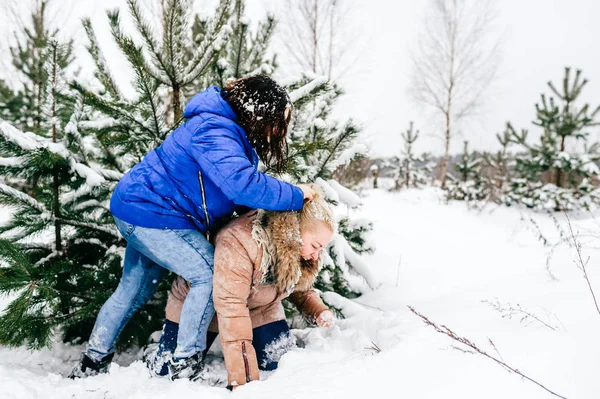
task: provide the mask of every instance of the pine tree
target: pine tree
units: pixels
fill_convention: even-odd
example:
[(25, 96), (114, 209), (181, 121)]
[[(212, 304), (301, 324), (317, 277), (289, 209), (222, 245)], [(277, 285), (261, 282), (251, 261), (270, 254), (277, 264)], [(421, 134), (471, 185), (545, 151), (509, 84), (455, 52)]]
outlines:
[[(228, 31), (225, 26), (229, 13), (229, 1), (221, 1), (214, 19), (207, 22), (207, 30), (199, 47), (188, 45), (188, 4), (184, 1), (168, 1), (163, 18), (163, 45), (159, 47), (135, 0), (127, 3), (146, 46), (146, 52), (121, 30), (118, 11), (107, 12), (113, 37), (135, 71), (138, 99), (126, 99), (114, 80), (102, 54), (89, 20), (83, 21), (89, 40), (88, 50), (96, 63), (97, 84), (93, 86), (66, 79), (61, 63), (69, 48), (52, 41), (46, 57), (45, 105), (40, 116), (40, 137), (22, 132), (5, 122), (0, 125), (1, 175), (19, 178), (37, 178), (38, 188), (34, 197), (7, 183), (0, 186), (0, 199), (16, 209), (8, 223), (0, 231), (17, 247), (27, 252), (27, 258), (33, 268), (29, 274), (18, 273), (18, 262), (0, 272), (8, 285), (0, 287), (1, 291), (29, 290), (30, 294), (18, 296), (8, 309), (22, 309), (20, 314), (4, 313), (0, 319), (0, 341), (12, 345), (26, 344), (37, 348), (48, 344), (57, 327), (62, 328), (62, 338), (69, 341), (89, 335), (99, 309), (116, 287), (120, 277), (124, 243), (116, 230), (109, 208), (110, 194), (122, 174), (160, 143), (177, 124), (169, 125), (164, 117), (165, 109), (173, 122), (181, 119), (181, 93), (206, 73)], [(119, 346), (145, 343), (150, 333), (161, 327), (167, 282), (155, 299), (135, 315), (121, 335)], [(35, 322), (45, 328), (33, 328), (27, 315), (36, 313)], [(166, 89), (166, 95), (160, 96), (160, 89)]]
[[(103, 285), (114, 286), (120, 273), (120, 259), (113, 250), (120, 239), (108, 210), (109, 186), (106, 180), (117, 177), (113, 171), (104, 169), (95, 162), (96, 150), (79, 124), (88, 117), (82, 96), (70, 87), (60, 62), (69, 48), (50, 38), (46, 52), (44, 69), (46, 77), (43, 103), (40, 114), (40, 134), (25, 133), (4, 121), (0, 121), (0, 174), (14, 179), (33, 180), (37, 183), (32, 195), (20, 186), (9, 181), (0, 185), (0, 202), (11, 207), (13, 212), (7, 223), (0, 227), (0, 233), (11, 241), (13, 245), (3, 244), (2, 252), (9, 251), (8, 267), (0, 268), (0, 293), (20, 292), (0, 318), (0, 342), (11, 345), (26, 344), (34, 349), (47, 345), (56, 327), (62, 327), (64, 339), (72, 340), (91, 328), (93, 317), (107, 297), (107, 291)], [(22, 256), (15, 257), (14, 252), (19, 252)]]
[[(566, 68), (560, 91), (551, 81), (547, 83), (554, 96), (541, 95), (541, 104), (536, 104), (536, 119), (533, 124), (543, 129), (539, 145), (527, 143), (527, 131), (523, 130), (519, 133), (509, 125), (512, 141), (525, 148), (527, 153), (516, 156), (515, 174), (517, 178), (512, 180), (512, 189), (508, 198), (508, 203), (521, 203), (529, 207), (559, 210), (582, 208), (589, 209), (600, 202), (600, 192), (591, 185), (592, 178), (600, 173), (594, 161), (600, 159), (598, 143), (588, 144), (589, 128), (600, 124), (597, 120), (600, 110), (600, 105), (592, 110), (588, 104), (579, 105), (578, 99), (587, 83), (587, 79), (582, 79), (581, 71), (577, 70), (573, 76), (570, 68)], [(567, 148), (568, 144), (577, 150), (569, 152)]]
[[(204, 23), (203, 31), (191, 30), (193, 21), (201, 21), (189, 13), (191, 6), (189, 0), (168, 0), (162, 10), (162, 37), (160, 41), (141, 10), (138, 0), (126, 0), (129, 10), (136, 24), (136, 29), (144, 44), (139, 45), (121, 29), (120, 10), (113, 10), (107, 12), (113, 38), (134, 71), (138, 98), (132, 101), (125, 98), (117, 86), (105, 61), (89, 19), (83, 21), (90, 44), (88, 49), (96, 64), (96, 76), (103, 86), (99, 93), (87, 90), (86, 95), (97, 110), (106, 115), (110, 129), (104, 129), (106, 144), (114, 147), (117, 143), (121, 150), (113, 155), (117, 158), (134, 154), (125, 165), (125, 169), (140, 161), (148, 151), (160, 145), (169, 133), (181, 123), (186, 94), (200, 92), (204, 87), (197, 86), (208, 73), (231, 29), (226, 24), (229, 17), (231, 0), (221, 0), (212, 18)], [(192, 37), (191, 32), (195, 32), (196, 36)]]
[(469, 151), (468, 144), (465, 140), (463, 152), (460, 157), (460, 161), (453, 166), (460, 177), (449, 176), (449, 181), (446, 187), (446, 193), (447, 199), (461, 200), (475, 203), (486, 198), (487, 194), (485, 193), (480, 168), (481, 158), (474, 152)]
[(365, 238), (372, 227), (370, 222), (362, 219), (352, 220), (348, 215), (348, 210), (360, 206), (361, 202), (358, 196), (332, 179), (332, 175), (339, 167), (347, 164), (367, 150), (364, 146), (355, 142), (360, 130), (352, 120), (341, 122), (332, 119), (330, 115), (335, 101), (341, 93), (340, 89), (325, 78), (305, 75), (301, 80), (286, 82), (295, 108), (295, 117), (289, 135), (289, 156), (288, 179), (294, 182), (305, 183), (315, 181), (323, 188), (326, 196), (337, 208), (340, 213), (345, 215), (340, 218), (338, 233), (334, 238), (329, 248), (329, 254), (314, 286), (322, 291), (333, 291), (348, 297), (353, 297), (375, 286), (376, 282), (374, 277), (360, 255), (374, 250)]
[(484, 185), (484, 190), (490, 200), (496, 203), (504, 203), (506, 194), (509, 190), (512, 177), (512, 172), (514, 168), (514, 157), (507, 151), (511, 143), (511, 131), (508, 125), (502, 134), (495, 134), (502, 149), (494, 153), (483, 153), (482, 156), (481, 170), (480, 174)]
[(432, 168), (426, 153), (419, 157), (415, 155), (413, 147), (419, 136), (419, 131), (414, 130), (413, 122), (411, 121), (407, 130), (401, 134), (404, 144), (403, 152), (400, 157), (392, 158), (391, 165), (393, 169), (395, 185), (394, 189), (398, 190), (402, 188), (420, 187), (426, 185), (431, 178)]
[[(32, 12), (30, 26), (25, 27), (21, 35), (16, 35), (16, 44), (10, 47), (10, 52), (17, 79), (13, 79), (10, 84), (6, 82), (0, 81), (0, 117), (14, 124), (18, 129), (37, 133), (44, 129), (41, 125), (47, 78), (47, 72), (45, 67), (47, 54), (46, 50), (50, 39), (58, 35), (59, 29), (49, 29), (48, 8), (53, 2), (49, 0), (39, 0)], [(73, 58), (72, 52), (73, 40), (63, 45), (63, 50), (58, 61), (59, 68), (66, 68)], [(15, 84), (18, 79), (19, 84)]]
[(264, 21), (260, 21), (254, 33), (250, 29), (250, 21), (245, 15), (245, 2), (241, 0), (235, 0), (233, 5), (232, 16), (230, 20), (231, 33), (218, 60), (212, 64), (211, 81), (207, 83), (223, 87), (232, 80), (246, 76), (261, 74), (271, 75), (276, 68), (275, 56), (267, 57), (267, 51), (275, 30), (276, 22), (272, 15), (268, 15)]

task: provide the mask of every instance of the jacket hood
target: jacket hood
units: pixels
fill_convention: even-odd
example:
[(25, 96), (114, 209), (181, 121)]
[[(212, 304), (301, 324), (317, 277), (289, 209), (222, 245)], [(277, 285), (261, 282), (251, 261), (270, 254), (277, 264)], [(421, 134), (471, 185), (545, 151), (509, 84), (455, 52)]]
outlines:
[(192, 97), (188, 102), (184, 110), (184, 118), (190, 118), (201, 113), (209, 113), (221, 116), (233, 120), (237, 119), (237, 116), (225, 100), (221, 97), (219, 88), (215, 86), (212, 86)]
[(311, 289), (319, 271), (319, 261), (301, 259), (301, 250), (303, 245), (300, 234), (300, 227), (298, 214), (294, 212), (272, 212), (259, 210), (253, 224), (252, 237), (263, 250), (263, 255), (260, 267), (262, 271), (262, 279), (264, 283), (274, 285), (280, 293), (293, 290), (304, 291)]

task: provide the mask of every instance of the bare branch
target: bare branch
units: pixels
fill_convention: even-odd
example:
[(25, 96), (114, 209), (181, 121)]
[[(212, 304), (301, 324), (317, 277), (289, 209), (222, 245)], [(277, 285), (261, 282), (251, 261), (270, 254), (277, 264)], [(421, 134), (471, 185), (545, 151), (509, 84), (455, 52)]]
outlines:
[(281, 24), (279, 24), (282, 44), (287, 50), (287, 55), (303, 69), (312, 71), (314, 74), (326, 76), (331, 79), (345, 72), (355, 64), (347, 58), (350, 54), (350, 50), (356, 50), (356, 31), (347, 29), (348, 14), (352, 6), (348, 1), (330, 0), (287, 0), (284, 11), (280, 13)]
[[(458, 335), (448, 327), (444, 325), (439, 325), (432, 321), (422, 314), (417, 311), (412, 306), (408, 306), (411, 312), (418, 316), (425, 324), (434, 328), (437, 332), (447, 336), (462, 345), (470, 349), (471, 350), (466, 350), (460, 347), (452, 347), (467, 353), (475, 354), (476, 353), (481, 355), (493, 361), (509, 372), (516, 374), (538, 386), (554, 396), (565, 399), (566, 397), (558, 394), (549, 389), (537, 381), (521, 372), (521, 371), (509, 365), (502, 360), (486, 352), (478, 347), (475, 343), (464, 337)], [(491, 343), (495, 351), (498, 352), (496, 347), (488, 337), (489, 342)]]
[(568, 214), (565, 212), (566, 217), (569, 229), (570, 235), (577, 253), (577, 257), (575, 263), (578, 268), (583, 272), (584, 279), (586, 280), (590, 293), (591, 293), (594, 304), (599, 315), (600, 315), (600, 309), (593, 289), (587, 272), (587, 265), (589, 261), (589, 256), (584, 262), (582, 254), (582, 246), (573, 230)]

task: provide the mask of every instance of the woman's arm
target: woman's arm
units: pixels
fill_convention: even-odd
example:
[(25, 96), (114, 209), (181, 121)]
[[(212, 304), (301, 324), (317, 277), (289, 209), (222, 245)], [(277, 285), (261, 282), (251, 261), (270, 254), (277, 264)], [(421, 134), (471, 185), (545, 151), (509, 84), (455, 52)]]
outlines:
[(325, 311), (329, 311), (329, 308), (324, 304), (319, 295), (314, 289), (303, 291), (296, 291), (289, 295), (289, 299), (297, 308), (304, 317), (312, 324), (319, 324), (318, 321), (319, 316)]
[(228, 231), (224, 230), (219, 234), (215, 247), (215, 266), (213, 284), (213, 297), (218, 320), (219, 329), (228, 377), (228, 385), (232, 386), (241, 385), (259, 378), (259, 374), (256, 354), (252, 344), (252, 325), (247, 304), (247, 300), (250, 294), (253, 270), (253, 264), (242, 244)]
[(296, 211), (302, 209), (304, 196), (302, 189), (289, 183), (281, 181), (257, 171), (245, 154), (243, 146), (239, 141), (236, 133), (228, 129), (215, 127), (198, 134), (193, 134), (191, 152), (205, 174), (218, 185), (227, 197), (237, 205), (242, 205), (255, 209), (262, 209), (278, 211)]

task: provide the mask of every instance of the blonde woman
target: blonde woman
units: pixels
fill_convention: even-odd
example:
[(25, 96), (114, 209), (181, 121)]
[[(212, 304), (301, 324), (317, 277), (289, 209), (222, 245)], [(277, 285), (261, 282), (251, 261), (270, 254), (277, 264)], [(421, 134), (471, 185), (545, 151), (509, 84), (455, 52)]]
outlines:
[[(277, 368), (279, 357), (296, 344), (286, 322), (281, 301), (288, 296), (306, 318), (315, 325), (331, 328), (335, 321), (334, 315), (322, 301), (313, 287), (319, 268), (320, 256), (331, 240), (336, 228), (331, 210), (319, 192), (300, 212), (271, 212), (262, 210), (250, 212), (231, 222), (217, 235), (215, 243), (215, 262), (213, 296), (217, 315), (210, 326), (207, 340), (208, 346), (220, 334), (228, 377), (228, 387), (232, 388), (258, 379), (260, 370), (272, 370)], [(170, 357), (176, 345), (181, 309), (190, 285), (179, 277), (173, 283), (166, 309), (166, 322), (157, 353), (149, 363), (152, 373), (159, 375), (169, 374), (171, 378), (184, 378), (197, 379), (202, 369), (201, 360), (195, 371), (186, 375), (172, 375), (173, 367), (166, 367)]]

